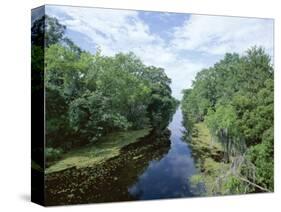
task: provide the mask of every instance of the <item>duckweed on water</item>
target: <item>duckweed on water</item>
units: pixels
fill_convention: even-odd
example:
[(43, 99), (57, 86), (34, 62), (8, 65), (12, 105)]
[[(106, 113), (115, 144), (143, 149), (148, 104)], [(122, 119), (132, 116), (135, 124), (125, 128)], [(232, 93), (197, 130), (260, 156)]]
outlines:
[(230, 167), (230, 163), (223, 163), (223, 148), (221, 144), (213, 139), (208, 129), (204, 123), (200, 122), (195, 125), (192, 132), (192, 138), (189, 142), (192, 149), (193, 155), (195, 159), (198, 170), (200, 171), (199, 174), (193, 175), (189, 180), (194, 188), (200, 184), (204, 184), (205, 191), (202, 195), (211, 195), (224, 193), (223, 186), (220, 186), (220, 177), (224, 175), (228, 171)]
[(75, 150), (69, 152), (63, 155), (62, 158), (46, 169), (46, 174), (48, 174), (60, 171), (71, 168), (77, 168), (90, 167), (101, 163), (111, 158), (119, 155), (121, 148), (129, 144), (136, 142), (140, 138), (148, 135), (151, 129), (146, 127), (145, 129), (123, 132), (113, 133), (103, 138), (98, 142), (94, 144)]

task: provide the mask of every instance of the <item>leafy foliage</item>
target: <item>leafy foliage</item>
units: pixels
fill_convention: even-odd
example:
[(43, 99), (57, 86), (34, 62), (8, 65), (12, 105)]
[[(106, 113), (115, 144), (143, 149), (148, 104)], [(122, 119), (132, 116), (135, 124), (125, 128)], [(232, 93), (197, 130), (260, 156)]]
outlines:
[[(268, 190), (273, 190), (273, 109), (274, 97), (273, 70), (269, 57), (262, 48), (254, 47), (247, 51), (245, 55), (241, 56), (237, 54), (226, 54), (224, 58), (213, 66), (198, 73), (191, 89), (184, 90), (184, 96), (182, 102), (182, 107), (184, 115), (184, 119), (187, 129), (191, 129), (195, 122), (205, 121), (212, 134), (222, 142), (228, 154), (234, 158), (239, 155), (246, 155), (243, 163), (254, 164), (250, 167), (242, 163), (242, 169), (239, 169), (240, 174), (253, 184), (249, 185), (238, 178), (231, 178), (228, 183), (230, 191), (241, 190), (245, 192), (259, 191), (260, 189), (252, 186), (256, 184)], [(240, 182), (241, 189), (237, 186)]]
[(40, 19), (35, 21), (32, 26), (31, 33), (32, 46), (33, 45), (40, 46), (44, 43), (47, 47), (51, 45), (59, 42), (63, 39), (66, 27), (58, 22), (59, 21), (55, 18), (45, 15), (40, 18)]
[[(119, 53), (113, 56), (103, 56), (101, 52), (98, 48), (95, 54), (83, 51), (64, 35), (66, 27), (62, 25), (54, 18), (43, 16), (42, 18), (34, 22), (32, 27), (33, 47), (34, 69), (44, 61), (44, 66), (45, 70), (39, 69), (38, 71), (45, 74), (46, 126), (47, 146), (51, 148), (60, 148), (66, 150), (92, 142), (98, 142), (102, 136), (116, 131), (142, 129), (152, 126), (159, 129), (166, 127), (172, 114), (177, 106), (177, 102), (171, 95), (170, 85), (171, 81), (165, 74), (164, 69), (151, 66), (144, 65), (141, 60), (132, 53), (125, 54)], [(42, 50), (42, 42), (46, 44)], [(42, 58), (38, 56), (45, 56)]]
[(45, 151), (45, 155), (48, 162), (51, 162), (57, 160), (61, 157), (62, 151), (61, 149), (50, 148), (46, 148)]

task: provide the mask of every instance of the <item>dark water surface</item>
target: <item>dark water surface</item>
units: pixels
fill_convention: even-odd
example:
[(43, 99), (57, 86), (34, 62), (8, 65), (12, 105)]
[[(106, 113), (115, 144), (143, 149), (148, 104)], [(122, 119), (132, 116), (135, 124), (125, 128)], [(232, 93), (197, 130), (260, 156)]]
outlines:
[(193, 175), (197, 173), (194, 161), (190, 147), (183, 139), (185, 130), (182, 124), (182, 114), (180, 109), (178, 109), (168, 127), (160, 136), (152, 132), (137, 142), (123, 148), (120, 155), (105, 162), (97, 166), (80, 169), (73, 168), (45, 176), (46, 200), (47, 205), (77, 204), (81, 203), (108, 202), (170, 198), (188, 197), (199, 196), (201, 188), (195, 188), (190, 185), (189, 178)]
[(150, 161), (148, 166), (146, 170), (139, 176), (137, 181), (135, 184), (128, 188), (129, 193), (137, 199), (143, 200), (165, 198), (190, 197), (194, 196), (198, 192), (193, 189), (190, 185), (189, 181), (189, 177), (196, 174), (196, 169), (194, 160), (191, 153), (191, 150), (187, 143), (183, 140), (183, 136), (185, 129), (182, 124), (183, 119), (181, 110), (179, 108), (174, 115), (172, 120), (168, 127), (171, 132), (170, 140), (171, 144), (170, 148), (167, 154), (160, 160), (154, 160)]

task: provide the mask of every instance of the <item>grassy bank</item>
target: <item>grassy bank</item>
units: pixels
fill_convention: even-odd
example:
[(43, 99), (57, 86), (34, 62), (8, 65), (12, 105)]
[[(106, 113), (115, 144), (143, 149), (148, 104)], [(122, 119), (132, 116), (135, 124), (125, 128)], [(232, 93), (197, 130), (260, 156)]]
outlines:
[(71, 168), (82, 168), (94, 166), (103, 162), (111, 158), (119, 155), (121, 148), (135, 142), (142, 137), (148, 135), (151, 129), (146, 127), (145, 129), (132, 131), (120, 132), (113, 133), (109, 135), (104, 137), (98, 142), (94, 144), (86, 146), (85, 147), (73, 150), (63, 155), (60, 160), (56, 161), (53, 165), (46, 169), (45, 173), (48, 174), (60, 171)]
[(214, 139), (212, 137), (206, 125), (202, 122), (201, 122), (194, 125), (192, 132), (192, 136), (189, 140), (189, 145), (191, 146), (193, 155), (196, 161), (197, 167), (200, 172), (199, 174), (195, 175), (190, 179), (193, 186), (196, 186), (203, 183), (205, 186), (205, 191), (206, 191), (203, 195), (208, 195), (225, 194), (225, 189), (221, 182), (221, 177), (228, 171), (230, 167), (230, 163), (223, 163), (223, 148), (221, 144)]

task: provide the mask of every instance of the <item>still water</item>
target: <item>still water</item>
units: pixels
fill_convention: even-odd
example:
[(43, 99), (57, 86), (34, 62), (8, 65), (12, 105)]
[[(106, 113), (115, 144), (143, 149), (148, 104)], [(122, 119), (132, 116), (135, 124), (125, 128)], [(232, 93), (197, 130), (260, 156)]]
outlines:
[(190, 197), (195, 196), (198, 191), (191, 187), (189, 181), (190, 176), (196, 174), (196, 169), (194, 160), (192, 156), (190, 147), (183, 139), (185, 129), (182, 124), (183, 119), (181, 110), (179, 108), (174, 115), (172, 120), (168, 127), (171, 132), (170, 141), (171, 139), (171, 146), (167, 154), (160, 160), (154, 160), (150, 161), (148, 166), (146, 170), (139, 176), (137, 181), (135, 184), (128, 188), (128, 192), (137, 199), (143, 200), (152, 199), (167, 198)]
[(195, 189), (190, 183), (189, 178), (193, 175), (197, 173), (194, 160), (192, 156), (192, 151), (187, 142), (183, 140), (185, 129), (182, 124), (183, 119), (181, 110), (179, 108), (174, 115), (168, 127), (170, 133), (166, 134), (163, 139), (152, 133), (133, 144), (127, 146), (118, 157), (112, 158), (99, 166), (82, 169), (70, 169), (50, 175), (46, 178), (46, 201), (48, 205), (71, 204), (101, 202), (109, 202), (139, 200), (160, 199), (167, 198), (191, 197), (200, 195), (202, 189), (198, 185)]

